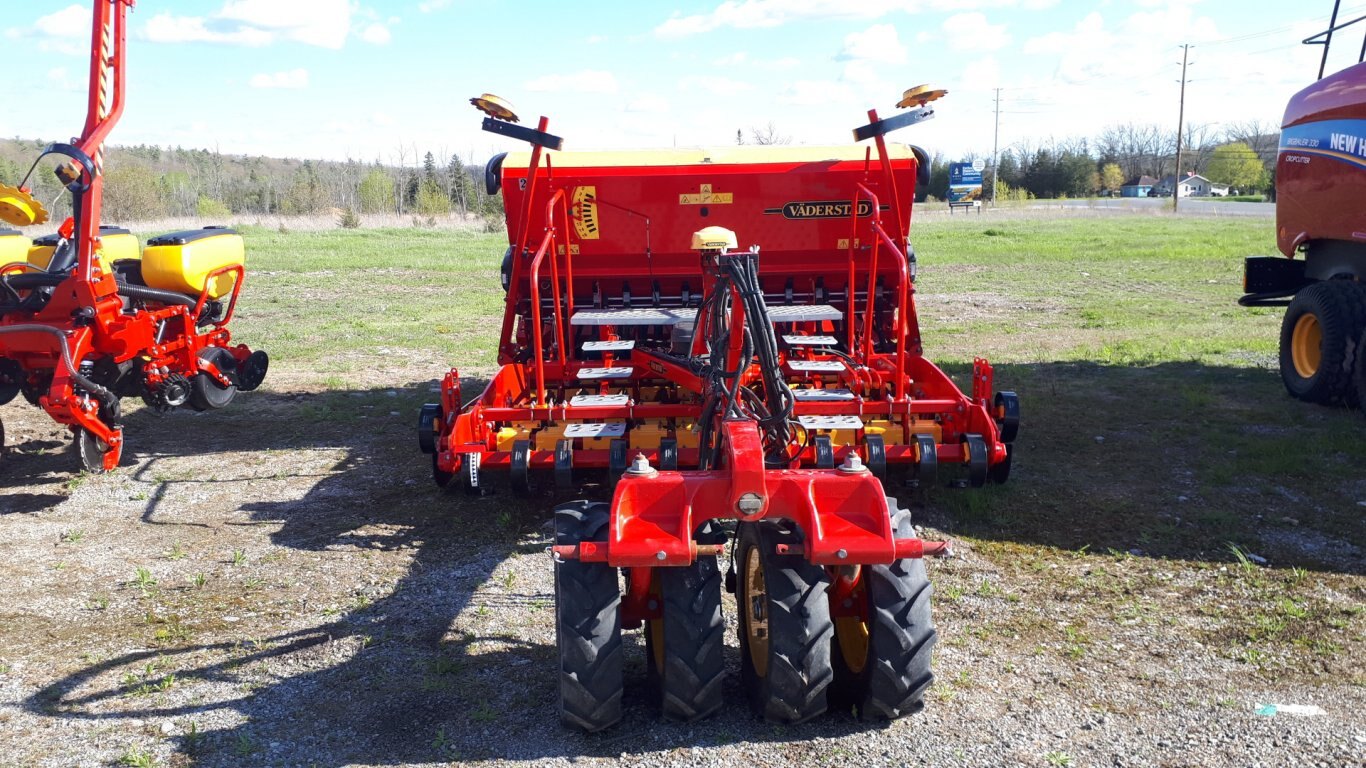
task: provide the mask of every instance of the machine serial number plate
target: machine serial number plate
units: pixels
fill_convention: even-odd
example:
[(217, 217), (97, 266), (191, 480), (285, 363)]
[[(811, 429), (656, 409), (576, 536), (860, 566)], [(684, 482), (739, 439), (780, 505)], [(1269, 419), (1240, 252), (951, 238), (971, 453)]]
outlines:
[(613, 422), (609, 423), (575, 423), (566, 425), (564, 432), (565, 438), (612, 438), (621, 437), (625, 434), (626, 426), (623, 422)]

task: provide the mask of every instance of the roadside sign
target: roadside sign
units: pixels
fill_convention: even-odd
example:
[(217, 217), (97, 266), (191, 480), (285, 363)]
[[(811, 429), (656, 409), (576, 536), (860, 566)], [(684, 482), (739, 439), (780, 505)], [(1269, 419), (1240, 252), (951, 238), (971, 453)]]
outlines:
[(980, 200), (982, 193), (982, 187), (983, 183), (981, 169), (973, 166), (981, 165), (981, 160), (974, 163), (963, 162), (950, 164), (950, 181), (948, 201), (952, 203)]

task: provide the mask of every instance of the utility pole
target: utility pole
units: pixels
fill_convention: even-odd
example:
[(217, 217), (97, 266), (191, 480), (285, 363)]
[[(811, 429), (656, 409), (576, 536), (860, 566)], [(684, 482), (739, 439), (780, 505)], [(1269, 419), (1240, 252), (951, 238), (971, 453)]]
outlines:
[(997, 196), (999, 189), (998, 160), (999, 132), (1000, 100), (1001, 87), (995, 88), (995, 128), (993, 144), (992, 174), (993, 184), (992, 196), (991, 198), (993, 207), (997, 206)]
[(1173, 212), (1177, 211), (1179, 206), (1182, 166), (1183, 135), (1184, 129), (1184, 98), (1187, 79), (1188, 55), (1191, 44), (1183, 44), (1183, 54), (1179, 112), (1176, 151), (1176, 167), (1174, 175), (1173, 202)]

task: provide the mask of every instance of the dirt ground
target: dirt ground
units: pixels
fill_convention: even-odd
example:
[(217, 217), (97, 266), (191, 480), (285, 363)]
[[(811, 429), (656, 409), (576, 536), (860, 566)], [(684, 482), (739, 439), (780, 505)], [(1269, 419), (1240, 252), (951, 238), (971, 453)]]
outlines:
[[(1210, 560), (1149, 557), (1141, 551), (1076, 552), (1029, 541), (960, 540), (957, 557), (930, 564), (937, 591), (937, 680), (923, 713), (889, 725), (864, 724), (841, 712), (796, 728), (756, 721), (743, 702), (733, 633), (728, 642), (729, 706), (715, 718), (691, 726), (661, 722), (646, 695), (643, 651), (631, 633), (625, 722), (604, 734), (583, 737), (560, 729), (556, 720), (551, 562), (545, 553), (549, 497), (521, 501), (504, 494), (478, 500), (437, 491), (413, 439), (415, 406), (431, 397), (435, 382), (415, 371), (411, 386), (323, 392), (292, 391), (287, 370), (263, 388), (212, 414), (135, 412), (126, 427), (131, 454), (117, 472), (95, 477), (78, 474), (64, 434), (35, 410), (15, 403), (3, 409), (9, 446), (0, 469), (0, 766), (555, 764), (700, 765), (1362, 765), (1366, 747), (1366, 673), (1362, 663), (1360, 551), (1349, 549), (1345, 566), (1300, 572), (1301, 590), (1337, 613), (1338, 634), (1304, 640), (1331, 644), (1312, 669), (1247, 658), (1247, 644), (1222, 632), (1252, 579), (1282, 576)], [(954, 527), (953, 511), (933, 500), (914, 509), (931, 536)], [(1257, 714), (1266, 704), (1319, 706), (1322, 715)], [(1023, 453), (1015, 472), (1025, 474), (1036, 460)]]

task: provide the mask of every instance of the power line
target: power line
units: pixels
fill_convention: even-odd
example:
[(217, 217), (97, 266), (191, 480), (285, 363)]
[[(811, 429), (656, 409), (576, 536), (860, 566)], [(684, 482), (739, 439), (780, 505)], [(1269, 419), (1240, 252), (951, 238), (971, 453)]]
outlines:
[(1176, 167), (1174, 175), (1173, 194), (1173, 211), (1175, 212), (1179, 205), (1181, 178), (1184, 118), (1184, 99), (1186, 87), (1189, 49), (1193, 46), (1187, 43), (1182, 46), (1183, 52), (1181, 87), (1176, 150)]

